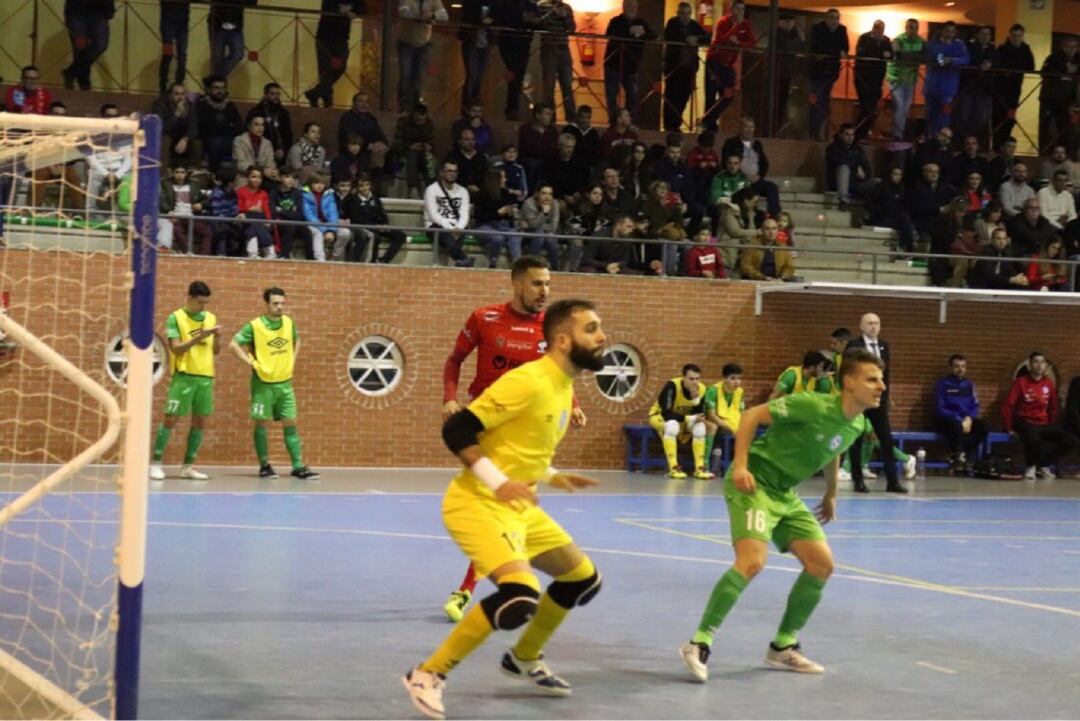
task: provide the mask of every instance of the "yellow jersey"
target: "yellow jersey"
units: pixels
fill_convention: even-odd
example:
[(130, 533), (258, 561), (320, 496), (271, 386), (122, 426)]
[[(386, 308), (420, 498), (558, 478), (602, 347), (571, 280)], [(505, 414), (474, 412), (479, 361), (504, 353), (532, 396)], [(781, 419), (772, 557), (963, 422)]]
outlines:
[[(214, 357), (214, 339), (211, 335), (203, 341), (191, 347), (183, 354), (170, 353), (170, 366), (173, 374), (180, 373), (213, 378), (215, 374)], [(167, 326), (171, 329), (174, 322), (178, 341), (183, 344), (189, 342), (196, 331), (206, 328), (212, 328), (217, 325), (216, 318), (213, 313), (206, 311), (194, 315), (202, 315), (201, 319), (197, 320), (182, 307), (171, 315), (172, 322), (167, 322)]]
[(280, 324), (276, 329), (270, 327), (265, 316), (254, 319), (247, 325), (251, 330), (251, 338), (248, 342), (252, 347), (256, 362), (252, 367), (260, 380), (266, 383), (279, 383), (291, 380), (294, 370), (296, 351), (294, 325), (292, 318), (287, 315), (282, 315)]
[(697, 382), (695, 399), (688, 398), (683, 387), (683, 377), (679, 376), (670, 380), (661, 391), (661, 395), (649, 410), (649, 416), (662, 415), (664, 411), (662, 402), (665, 393), (670, 393), (669, 388), (674, 385), (674, 393), (670, 400), (672, 412), (685, 416), (696, 412), (700, 412), (706, 391), (705, 383)]

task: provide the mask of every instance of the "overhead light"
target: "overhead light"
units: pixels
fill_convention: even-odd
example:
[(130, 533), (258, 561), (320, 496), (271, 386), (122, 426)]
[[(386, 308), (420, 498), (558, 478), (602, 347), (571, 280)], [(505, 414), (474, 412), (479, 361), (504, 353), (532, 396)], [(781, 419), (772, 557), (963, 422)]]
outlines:
[(956, 2), (954, 1), (950, 1), (945, 3), (945, 7), (954, 7), (956, 4)]

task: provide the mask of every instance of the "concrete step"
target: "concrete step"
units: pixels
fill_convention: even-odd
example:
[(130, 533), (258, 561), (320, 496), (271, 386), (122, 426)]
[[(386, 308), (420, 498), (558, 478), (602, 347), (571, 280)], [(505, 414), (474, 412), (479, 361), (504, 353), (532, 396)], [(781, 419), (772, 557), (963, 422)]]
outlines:
[(822, 207), (827, 207), (827, 203), (835, 204), (835, 194), (829, 194), (814, 192), (789, 192), (781, 191), (780, 196), (781, 204), (785, 206), (790, 203), (804, 203), (816, 205)]
[(789, 213), (795, 226), (797, 234), (804, 229), (814, 233), (814, 229), (830, 227), (853, 227), (853, 218), (850, 211), (832, 210), (819, 207), (813, 209), (807, 208), (794, 207), (781, 203), (783, 209)]
[(838, 270), (802, 269), (796, 266), (798, 274), (806, 281), (817, 282), (874, 284), (881, 285), (903, 285), (921, 287), (929, 286), (929, 277), (924, 271), (919, 274), (878, 272), (876, 279), (868, 268), (859, 271), (845, 270)]
[(799, 192), (810, 193), (817, 192), (818, 188), (818, 179), (813, 177), (791, 176), (770, 176), (769, 180), (776, 183), (781, 193), (790, 192), (801, 193)]
[(82, 253), (94, 252), (121, 253), (125, 252), (125, 234), (94, 230), (68, 230), (57, 228), (34, 228), (12, 224), (8, 224), (4, 237), (7, 249), (61, 250)]

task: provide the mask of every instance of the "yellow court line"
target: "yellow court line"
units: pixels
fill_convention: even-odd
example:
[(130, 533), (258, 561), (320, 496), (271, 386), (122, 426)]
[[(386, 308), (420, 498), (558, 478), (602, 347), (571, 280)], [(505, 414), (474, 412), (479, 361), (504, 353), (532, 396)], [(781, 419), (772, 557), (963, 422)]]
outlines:
[[(970, 598), (1061, 614), (1080, 618), (1080, 610), (1059, 607), (969, 591), (960, 587), (944, 585), (909, 577), (879, 572), (851, 565), (834, 562), (835, 567), (874, 579), (880, 579), (911, 588), (932, 591), (944, 594)], [(714, 537), (680, 531), (637, 522), (630, 519), (615, 519), (617, 522), (647, 530), (694, 539), (731, 547), (731, 542)]]

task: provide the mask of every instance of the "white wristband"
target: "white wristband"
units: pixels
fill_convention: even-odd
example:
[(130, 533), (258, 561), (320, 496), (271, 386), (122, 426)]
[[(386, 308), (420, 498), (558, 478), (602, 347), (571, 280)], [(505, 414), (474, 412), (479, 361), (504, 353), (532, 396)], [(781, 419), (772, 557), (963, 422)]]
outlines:
[(549, 466), (543, 475), (542, 480), (547, 483), (551, 482), (554, 476), (555, 476), (560, 472), (557, 468)]
[(483, 456), (469, 467), (474, 475), (482, 481), (494, 492), (509, 480), (507, 476), (492, 462), (490, 458)]

